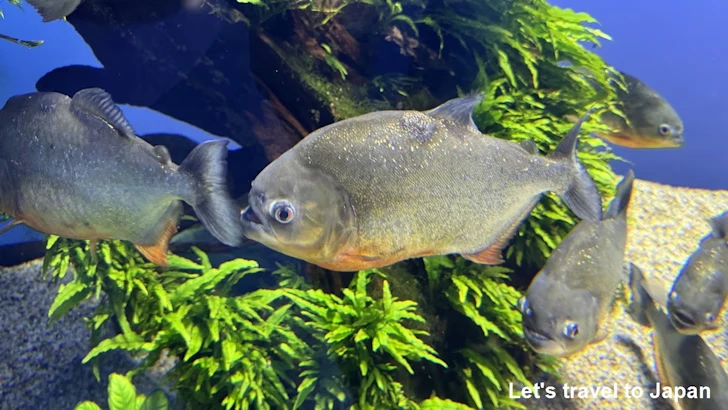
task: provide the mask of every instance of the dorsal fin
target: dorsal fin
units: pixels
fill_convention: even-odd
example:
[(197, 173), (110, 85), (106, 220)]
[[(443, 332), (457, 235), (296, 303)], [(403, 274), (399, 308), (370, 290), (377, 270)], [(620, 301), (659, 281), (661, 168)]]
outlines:
[(615, 196), (610, 204), (608, 209), (604, 215), (603, 219), (615, 218), (621, 215), (626, 215), (629, 203), (631, 198), (634, 179), (634, 174), (632, 170), (630, 170), (623, 178), (617, 186)]
[(435, 108), (425, 112), (425, 114), (438, 118), (451, 120), (478, 131), (472, 117), (472, 113), (475, 106), (483, 99), (483, 95), (479, 93), (468, 96), (454, 99), (453, 99), (446, 102)]
[(92, 114), (102, 119), (108, 123), (122, 135), (131, 138), (136, 138), (136, 134), (119, 107), (113, 101), (108, 93), (100, 88), (89, 88), (78, 91), (73, 97), (71, 104), (72, 109), (81, 111)]
[(160, 162), (164, 165), (168, 165), (172, 162), (171, 157), (167, 148), (163, 145), (156, 145), (158, 146), (154, 146), (153, 150), (155, 155)]

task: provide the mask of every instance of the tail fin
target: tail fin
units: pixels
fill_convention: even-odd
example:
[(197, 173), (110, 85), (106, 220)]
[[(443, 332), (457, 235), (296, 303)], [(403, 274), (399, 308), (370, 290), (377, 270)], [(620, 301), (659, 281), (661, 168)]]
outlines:
[(179, 171), (188, 174), (196, 181), (195, 196), (190, 203), (193, 207), (197, 215), (205, 226), (218, 240), (229, 246), (239, 246), (242, 242), (243, 234), (241, 225), (239, 221), (240, 208), (230, 196), (227, 189), (227, 163), (226, 159), (228, 141), (224, 140), (205, 141), (196, 146), (180, 166)]
[(588, 113), (578, 120), (566, 136), (550, 155), (553, 160), (570, 163), (570, 172), (571, 176), (568, 188), (561, 196), (568, 207), (582, 220), (598, 221), (602, 219), (602, 213), (601, 198), (594, 182), (579, 162), (576, 156), (578, 137), (582, 124), (587, 120), (589, 116), (594, 110), (592, 108)]
[(629, 263), (630, 270), (629, 275), (629, 284), (632, 297), (632, 301), (629, 309), (629, 313), (636, 322), (643, 326), (652, 327), (647, 311), (651, 309), (655, 309), (654, 302), (644, 286), (645, 280), (646, 280), (643, 273), (640, 268), (630, 262)]
[(627, 210), (631, 198), (634, 179), (634, 174), (631, 169), (626, 176), (622, 180), (617, 187), (615, 196), (610, 205), (604, 217), (604, 219), (616, 218), (618, 216), (622, 216), (626, 215)]
[(43, 17), (43, 22), (48, 22), (66, 17), (74, 11), (80, 4), (82, 0), (28, 0), (29, 4), (36, 9), (39, 14)]
[(714, 237), (728, 241), (728, 211), (726, 211), (721, 214), (711, 219), (710, 222), (712, 230), (712, 234)]

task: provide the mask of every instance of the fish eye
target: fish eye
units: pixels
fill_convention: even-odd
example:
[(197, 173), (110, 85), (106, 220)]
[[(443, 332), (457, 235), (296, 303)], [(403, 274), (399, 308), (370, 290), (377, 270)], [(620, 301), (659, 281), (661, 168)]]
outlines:
[(712, 313), (708, 312), (705, 317), (707, 322), (710, 323), (714, 322), (715, 318), (715, 317)]
[(670, 125), (666, 124), (661, 124), (659, 127), (659, 133), (664, 136), (670, 135), (672, 131), (672, 127)]
[(568, 338), (573, 339), (579, 334), (579, 329), (578, 324), (577, 324), (573, 322), (570, 322), (565, 325), (564, 330), (564, 336)]
[(295, 211), (293, 206), (290, 202), (283, 200), (274, 202), (272, 205), (270, 214), (280, 223), (285, 224), (290, 223), (294, 219), (295, 215)]

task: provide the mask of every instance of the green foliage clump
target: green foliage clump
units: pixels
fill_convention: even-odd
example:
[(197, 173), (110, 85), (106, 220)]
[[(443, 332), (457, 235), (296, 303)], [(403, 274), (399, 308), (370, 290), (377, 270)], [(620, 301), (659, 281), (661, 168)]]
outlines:
[[(392, 404), (399, 408), (415, 408), (414, 404), (403, 394), (402, 387), (394, 378), (394, 373), (401, 365), (410, 375), (415, 373), (409, 361), (425, 360), (447, 367), (445, 363), (437, 357), (434, 349), (417, 337), (428, 334), (424, 331), (412, 330), (403, 325), (404, 320), (424, 322), (424, 318), (415, 312), (417, 304), (412, 301), (398, 301), (391, 293), (388, 282), (384, 280), (381, 300), (375, 300), (366, 293), (370, 274), (382, 274), (378, 271), (360, 271), (352, 285), (354, 289), (343, 289), (343, 299), (317, 290), (288, 290), (288, 295), (300, 308), (302, 317), (309, 319), (310, 327), (317, 331), (314, 335), (321, 349), (325, 349), (329, 359), (336, 360), (348, 385), (354, 386), (353, 395), (359, 398), (353, 409), (385, 408)], [(303, 383), (312, 390), (315, 380), (309, 376)], [(315, 366), (312, 362), (306, 365)]]
[[(169, 406), (168, 400), (162, 391), (157, 391), (148, 397), (142, 394), (137, 394), (135, 387), (127, 377), (113, 372), (109, 377), (108, 392), (108, 402), (109, 410), (167, 410)], [(102, 410), (99, 405), (90, 401), (85, 401), (77, 405), (75, 410)]]
[[(459, 338), (463, 340), (457, 349), (442, 353), (442, 357), (456, 369), (458, 384), (463, 386), (468, 400), (478, 408), (526, 408), (508, 396), (508, 383), (519, 382), (528, 386), (532, 384), (515, 358), (531, 355), (523, 337), (520, 312), (515, 308), (522, 293), (506, 283), (510, 269), (500, 267), (477, 265), (458, 257), (437, 256), (424, 258), (424, 264), (430, 286), (438, 292), (444, 293), (450, 308), (462, 316), (465, 330)], [(544, 357), (536, 357), (533, 364), (541, 370), (556, 375), (555, 360)]]
[[(233, 285), (261, 271), (255, 262), (238, 259), (213, 267), (206, 254), (193, 248), (200, 263), (174, 255), (169, 256), (169, 266), (163, 269), (144, 261), (129, 244), (117, 241), (99, 243), (97, 261), (88, 253), (88, 243), (49, 237), (44, 271), (49, 268), (56, 279), (72, 271), (73, 279), (61, 287), (48, 315), (54, 320), (91, 296), (104, 294), (103, 300), (87, 323), (92, 330), (95, 346), (82, 361), (92, 363), (98, 378), (98, 356), (113, 349), (146, 356), (139, 367), (128, 374), (132, 377), (148, 369), (164, 354), (179, 358), (169, 375), (180, 398), (191, 408), (260, 409), (293, 409), (312, 405), (321, 409), (335, 409), (349, 403), (360, 409), (404, 407), (416, 409), (417, 403), (407, 396), (393, 375), (400, 369), (413, 373), (412, 363), (423, 360), (445, 366), (434, 350), (419, 338), (428, 334), (408, 327), (403, 321), (424, 322), (416, 312), (414, 302), (398, 300), (386, 290), (381, 300), (374, 300), (365, 292), (371, 273), (363, 272), (341, 298), (308, 288), (289, 275), (281, 279), (299, 287), (263, 288), (236, 296)], [(122, 331), (116, 336), (100, 340), (108, 320), (113, 320)]]

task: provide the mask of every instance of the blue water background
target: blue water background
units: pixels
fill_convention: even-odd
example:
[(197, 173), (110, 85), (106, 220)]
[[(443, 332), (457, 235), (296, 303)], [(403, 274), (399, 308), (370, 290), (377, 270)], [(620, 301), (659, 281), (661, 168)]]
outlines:
[[(666, 150), (637, 150), (615, 147), (615, 152), (635, 164), (615, 164), (615, 170), (622, 173), (632, 166), (638, 178), (672, 185), (728, 190), (728, 115), (724, 107), (728, 89), (728, 56), (723, 52), (728, 34), (725, 18), (728, 14), (728, 3), (723, 0), (704, 0), (699, 3), (649, 0), (636, 1), (618, 0), (595, 2), (572, 0), (556, 0), (552, 4), (590, 13), (601, 23), (598, 27), (612, 36), (613, 41), (606, 41), (596, 52), (612, 65), (639, 78), (667, 98), (680, 114), (685, 124), (686, 145), (682, 149)], [(0, 33), (28, 40), (45, 39), (45, 45), (31, 49), (0, 40), (0, 106), (12, 95), (34, 92), (36, 80), (55, 68), (76, 64), (100, 67), (98, 60), (70, 24), (63, 21), (43, 23), (40, 16), (25, 2), (22, 11), (4, 1), (0, 6), (7, 17), (0, 21)], [(196, 127), (144, 108), (121, 106), (124, 112), (139, 135), (158, 132), (181, 134), (199, 141), (214, 137)], [(0, 245), (38, 239), (42, 236), (21, 226), (0, 237)]]

